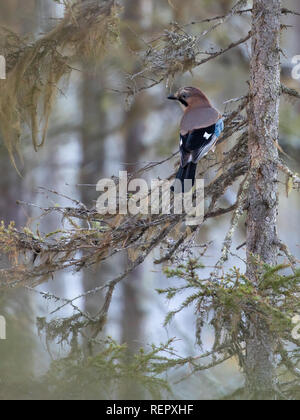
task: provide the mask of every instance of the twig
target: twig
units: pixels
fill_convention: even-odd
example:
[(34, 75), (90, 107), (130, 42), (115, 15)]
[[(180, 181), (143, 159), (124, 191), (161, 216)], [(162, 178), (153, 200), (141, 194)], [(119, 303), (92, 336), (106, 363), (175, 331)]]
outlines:
[(299, 189), (300, 187), (300, 177), (296, 174), (291, 171), (285, 164), (279, 161), (277, 163), (279, 169), (287, 175), (288, 175), (289, 179), (290, 177), (292, 181), (295, 186)]
[(246, 200), (249, 183), (248, 176), (246, 176), (241, 185), (240, 190), (238, 194), (236, 208), (233, 214), (230, 228), (226, 236), (223, 244), (222, 255), (220, 259), (217, 263), (214, 275), (216, 275), (218, 271), (228, 259), (229, 251), (232, 243), (233, 235), (237, 227), (240, 218), (244, 211), (245, 200)]
[(294, 89), (290, 88), (287, 87), (282, 84), (281, 83), (281, 87), (282, 93), (283, 93), (296, 98), (299, 99), (300, 99), (300, 93)]
[(244, 43), (249, 40), (252, 36), (253, 35), (252, 31), (249, 31), (248, 35), (241, 39), (237, 41), (230, 44), (229, 46), (214, 53), (210, 56), (199, 61), (195, 63), (195, 67), (199, 66), (221, 55), (234, 48), (239, 45)]

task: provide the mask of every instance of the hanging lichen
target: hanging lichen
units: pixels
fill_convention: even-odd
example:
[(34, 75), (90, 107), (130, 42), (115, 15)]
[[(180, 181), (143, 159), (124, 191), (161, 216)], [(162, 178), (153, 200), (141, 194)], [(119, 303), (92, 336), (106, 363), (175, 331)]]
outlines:
[(14, 166), (17, 167), (15, 157), (16, 153), (20, 156), (19, 147), (22, 125), (26, 122), (31, 132), (32, 140), (35, 151), (44, 144), (47, 133), (49, 119), (54, 101), (58, 90), (58, 84), (63, 77), (69, 75), (72, 69), (71, 64), (80, 58), (99, 60), (105, 53), (107, 47), (118, 40), (119, 16), (120, 8), (114, 1), (102, 2), (93, 1), (85, 3), (65, 3), (65, 15), (58, 25), (51, 31), (35, 41), (29, 42), (28, 38), (22, 38), (5, 28), (0, 28), (0, 52), (6, 57), (7, 67), (7, 80), (0, 80), (0, 126), (2, 137)]

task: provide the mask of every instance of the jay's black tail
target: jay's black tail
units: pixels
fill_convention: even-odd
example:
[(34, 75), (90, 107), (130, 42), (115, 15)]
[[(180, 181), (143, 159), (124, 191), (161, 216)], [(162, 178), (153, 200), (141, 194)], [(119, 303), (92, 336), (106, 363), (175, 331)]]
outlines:
[[(193, 163), (194, 162), (190, 162), (184, 167), (180, 167), (177, 173), (175, 183), (177, 179), (181, 182), (182, 192), (186, 193), (187, 192), (194, 186), (196, 171), (197, 164)], [(173, 191), (178, 192), (178, 186), (177, 189), (175, 184), (175, 189), (173, 185), (172, 189)], [(186, 187), (185, 188), (184, 181), (185, 180), (190, 180), (190, 181), (186, 183)]]

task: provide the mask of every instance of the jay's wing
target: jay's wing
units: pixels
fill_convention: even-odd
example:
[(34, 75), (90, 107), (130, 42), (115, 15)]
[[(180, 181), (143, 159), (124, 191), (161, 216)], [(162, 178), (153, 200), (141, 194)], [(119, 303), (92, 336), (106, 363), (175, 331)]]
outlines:
[(185, 167), (189, 162), (197, 163), (213, 146), (212, 143), (214, 140), (215, 123), (212, 126), (204, 128), (199, 129), (195, 129), (185, 135), (185, 136), (181, 135), (180, 148), (181, 163), (181, 167)]
[(182, 134), (180, 137), (180, 149), (179, 147), (180, 155), (180, 166), (184, 168), (192, 159), (192, 155), (191, 152), (186, 149), (184, 145), (185, 145), (188, 138), (188, 134), (184, 136)]
[(213, 126), (217, 122), (220, 117), (220, 113), (216, 109), (211, 106), (192, 106), (187, 109), (184, 114), (181, 121), (180, 128), (180, 132), (184, 135), (191, 132), (191, 131), (196, 130), (203, 128), (204, 129), (208, 127)]
[(224, 124), (222, 119), (219, 119), (216, 123), (208, 127), (193, 130), (185, 135), (181, 135), (180, 148), (181, 166), (184, 167), (190, 162), (196, 163), (210, 151), (214, 146), (220, 134), (224, 128)]

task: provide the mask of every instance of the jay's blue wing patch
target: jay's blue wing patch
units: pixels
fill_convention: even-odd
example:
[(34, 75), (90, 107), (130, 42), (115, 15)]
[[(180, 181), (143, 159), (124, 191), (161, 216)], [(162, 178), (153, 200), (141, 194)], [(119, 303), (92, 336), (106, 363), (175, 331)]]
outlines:
[(217, 138), (219, 137), (221, 133), (224, 129), (224, 122), (222, 118), (220, 118), (215, 125), (215, 133), (214, 133)]
[(184, 167), (190, 162), (196, 163), (211, 150), (214, 146), (217, 140), (224, 128), (224, 124), (223, 119), (220, 119), (216, 122), (217, 123), (205, 128), (196, 129), (190, 132), (185, 135), (181, 135), (180, 145), (181, 167)]

